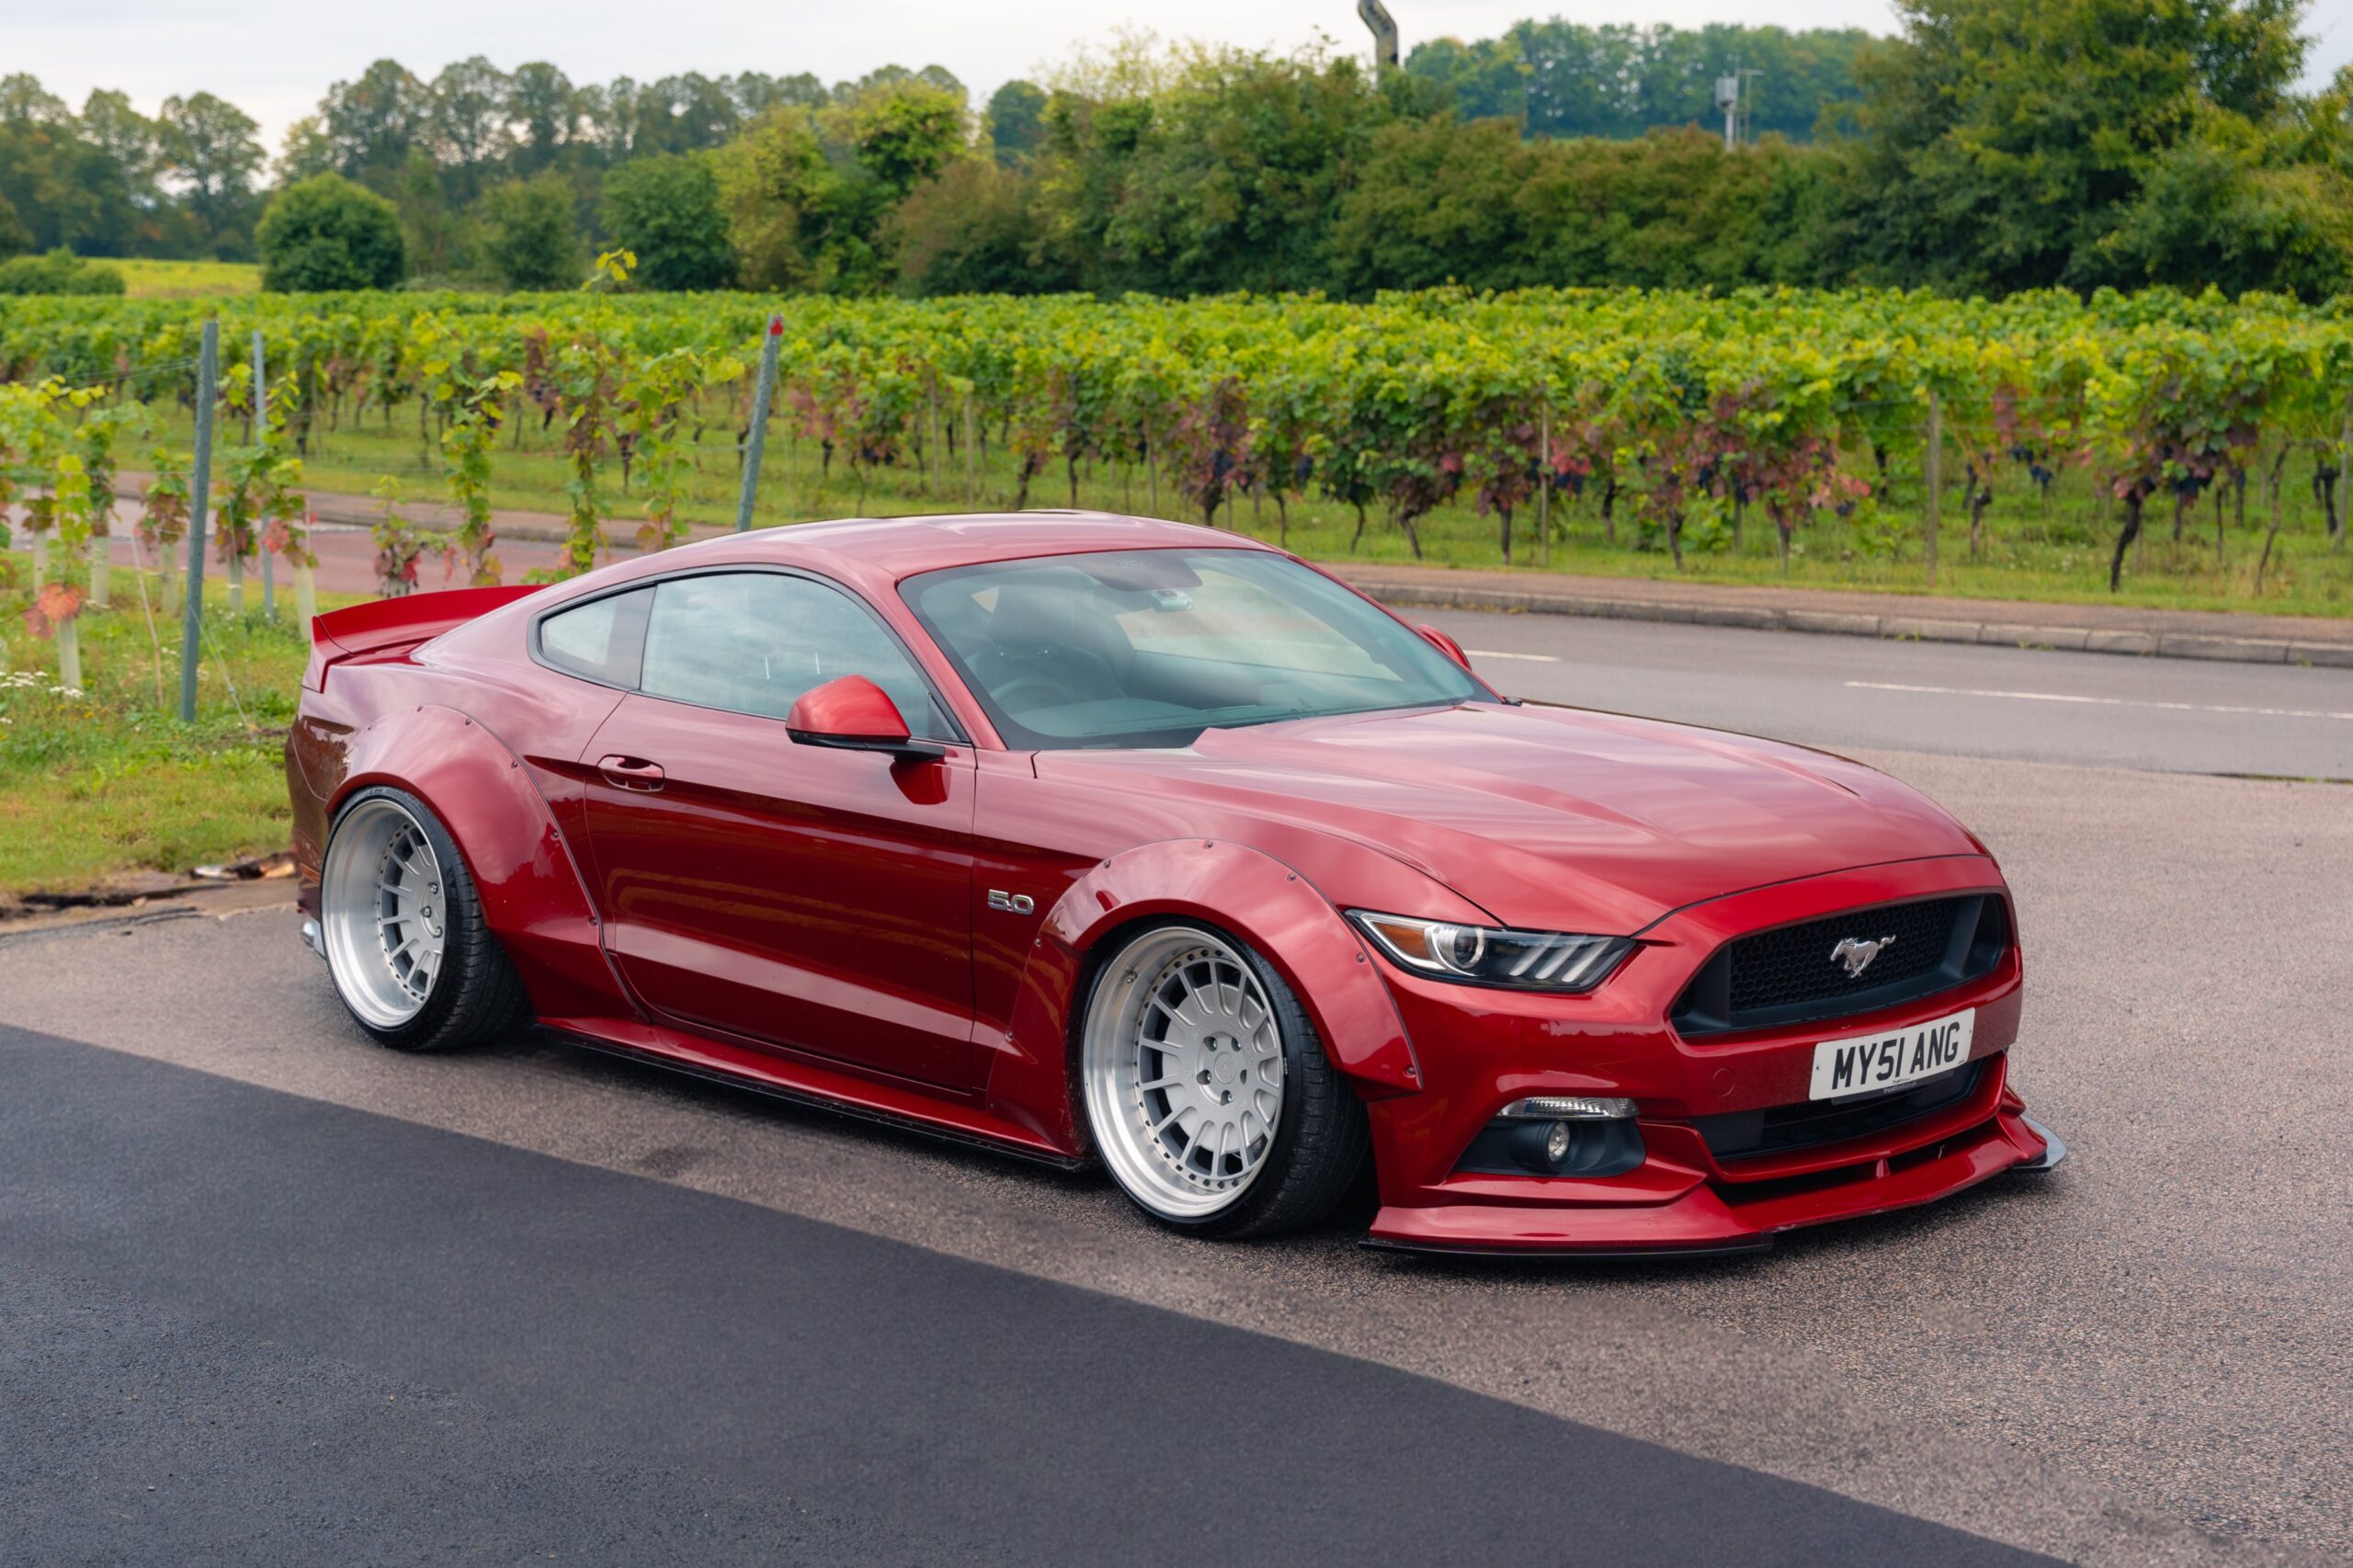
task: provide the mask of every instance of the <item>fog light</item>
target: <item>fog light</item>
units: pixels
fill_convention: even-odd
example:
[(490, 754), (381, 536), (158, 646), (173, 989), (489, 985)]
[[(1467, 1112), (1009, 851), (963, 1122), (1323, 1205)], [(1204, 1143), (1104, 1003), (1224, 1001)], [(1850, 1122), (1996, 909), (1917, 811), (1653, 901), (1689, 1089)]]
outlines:
[(1545, 1141), (1544, 1151), (1549, 1164), (1556, 1169), (1565, 1164), (1572, 1149), (1572, 1130), (1566, 1121), (1556, 1121), (1552, 1123)]
[(1499, 1114), (1502, 1118), (1516, 1119), (1593, 1120), (1628, 1119), (1637, 1116), (1637, 1108), (1631, 1098), (1553, 1096), (1525, 1098), (1507, 1104)]
[(1626, 1097), (1555, 1095), (1522, 1098), (1507, 1103), (1475, 1137), (1456, 1165), (1457, 1172), (1602, 1178), (1626, 1174), (1642, 1165), (1644, 1155), (1635, 1101)]

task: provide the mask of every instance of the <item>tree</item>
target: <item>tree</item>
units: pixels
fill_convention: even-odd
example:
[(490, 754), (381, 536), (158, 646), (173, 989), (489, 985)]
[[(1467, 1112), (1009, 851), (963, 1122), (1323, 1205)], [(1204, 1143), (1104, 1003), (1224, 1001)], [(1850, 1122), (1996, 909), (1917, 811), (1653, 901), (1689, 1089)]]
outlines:
[(506, 117), (510, 81), (488, 59), (479, 55), (445, 66), (431, 85), (432, 153), (449, 178), (452, 199), (461, 205), (475, 199), (489, 166), (505, 160), (513, 145)]
[(435, 103), (431, 90), (394, 60), (383, 59), (372, 62), (357, 82), (335, 83), (320, 104), (320, 117), (336, 172), (381, 192), (389, 192), (401, 177), (413, 151), (430, 144), (434, 131)]
[(1050, 108), (1053, 154), (1046, 176), (1061, 207), (1052, 220), (1077, 236), (1079, 252), (1094, 251), (1090, 287), (1133, 287), (1175, 293), (1319, 289), (1330, 285), (1326, 241), (1337, 200), (1379, 126), (1433, 104), (1431, 90), (1395, 73), (1370, 85), (1354, 60), (1306, 52), (1293, 59), (1218, 49), (1188, 56), (1172, 89), (1142, 100), (1063, 101)]
[(579, 92), (562, 72), (545, 61), (523, 63), (507, 78), (505, 114), (519, 136), (514, 161), (524, 175), (533, 174), (552, 166), (560, 156), (581, 138), (582, 105)]
[(187, 201), (207, 243), (221, 256), (243, 255), (249, 249), (253, 183), (265, 160), (256, 134), (257, 123), (239, 108), (208, 92), (165, 98), (157, 123), (164, 165), (185, 185)]
[(483, 202), (487, 229), (483, 252), (507, 288), (515, 290), (557, 290), (576, 286), (584, 270), (571, 186), (563, 176), (550, 173), (527, 181), (510, 181), (489, 190)]
[[(2217, 138), (2227, 120), (2260, 132), (2286, 119), (2305, 46), (2294, 30), (2300, 0), (1904, 0), (1904, 37), (1866, 56), (1861, 72), (1868, 97), (1854, 116), (1862, 136), (1847, 180), (1859, 210), (1859, 259), (1867, 272), (1961, 290), (2010, 290), (2136, 280), (2108, 243), (2155, 167), (2188, 142)], [(2145, 266), (2147, 245), (2131, 246), (2133, 261)]]
[(894, 256), (902, 290), (920, 297), (968, 293), (1035, 293), (1076, 287), (1075, 273), (1053, 249), (1037, 210), (1037, 182), (1029, 175), (979, 156), (957, 159), (931, 181), (915, 190), (893, 210), (883, 229), (884, 246)]
[(1035, 85), (1019, 79), (1005, 83), (990, 98), (985, 116), (991, 144), (998, 162), (1009, 165), (1025, 165), (1043, 141), (1047, 95)]
[(400, 281), (406, 266), (398, 213), (392, 203), (338, 175), (322, 174), (284, 187), (272, 199), (256, 229), (256, 242), (263, 262), (263, 287), (269, 290), (324, 291), (391, 288)]
[(961, 86), (952, 90), (919, 76), (878, 85), (862, 92), (831, 110), (863, 174), (877, 187), (875, 207), (886, 207), (931, 176), (965, 148), (965, 102)]
[(772, 111), (712, 159), (727, 233), (743, 286), (756, 289), (810, 289), (822, 287), (826, 276), (822, 253), (843, 180), (830, 165), (806, 112), (784, 109)]
[[(135, 200), (134, 175), (119, 158), (122, 150), (93, 142), (63, 101), (42, 88), (35, 77), (20, 74), (0, 79), (0, 198), (14, 209), (34, 248), (68, 247), (81, 254), (124, 255), (141, 244), (143, 222), (152, 225), (152, 210), (143, 211)], [(95, 95), (103, 131), (117, 143), (126, 140), (118, 111), (129, 112), (121, 95)], [(132, 146), (130, 153), (135, 165), (151, 162)]]
[(613, 171), (605, 183), (603, 215), (605, 227), (613, 244), (634, 252), (638, 259), (635, 281), (656, 290), (725, 289), (735, 279), (735, 256), (729, 244), (727, 222), (720, 208), (719, 185), (706, 155), (659, 155), (633, 160)]
[(336, 169), (335, 153), (321, 116), (304, 116), (293, 121), (283, 134), (274, 170), (278, 184), (289, 185)]

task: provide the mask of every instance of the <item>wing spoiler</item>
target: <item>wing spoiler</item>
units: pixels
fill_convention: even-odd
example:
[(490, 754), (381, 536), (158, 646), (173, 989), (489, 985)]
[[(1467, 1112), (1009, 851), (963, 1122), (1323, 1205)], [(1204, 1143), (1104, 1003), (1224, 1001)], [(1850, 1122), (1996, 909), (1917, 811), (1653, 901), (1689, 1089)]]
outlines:
[(315, 616), (312, 627), (312, 654), (303, 682), (312, 690), (322, 690), (328, 667), (357, 656), (390, 653), (414, 648), (480, 616), (537, 591), (538, 584), (510, 586), (470, 587), (375, 600)]

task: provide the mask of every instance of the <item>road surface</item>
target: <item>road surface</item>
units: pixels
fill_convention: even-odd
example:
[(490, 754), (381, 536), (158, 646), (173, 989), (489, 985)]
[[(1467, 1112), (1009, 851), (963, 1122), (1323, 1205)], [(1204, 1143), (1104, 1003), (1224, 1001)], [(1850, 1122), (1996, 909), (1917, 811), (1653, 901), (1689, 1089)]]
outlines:
[(1851, 1563), (2335, 1562), (2353, 1553), (2353, 788), (2227, 775), (2351, 776), (2336, 711), (2353, 710), (2353, 676), (1523, 617), (1438, 617), (1510, 689), (1768, 732), (1860, 754), (1950, 804), (1990, 842), (2017, 886), (2030, 981), (2018, 1077), (2075, 1156), (2052, 1178), (2006, 1180), (1930, 1210), (1799, 1235), (1761, 1258), (1649, 1267), (1416, 1261), (1360, 1251), (1349, 1222), (1274, 1244), (1215, 1247), (1142, 1225), (1098, 1175), (1061, 1175), (620, 1063), (538, 1035), (455, 1058), (398, 1057), (356, 1035), (284, 909), (0, 942), (0, 1561), (562, 1559), (592, 1561)]

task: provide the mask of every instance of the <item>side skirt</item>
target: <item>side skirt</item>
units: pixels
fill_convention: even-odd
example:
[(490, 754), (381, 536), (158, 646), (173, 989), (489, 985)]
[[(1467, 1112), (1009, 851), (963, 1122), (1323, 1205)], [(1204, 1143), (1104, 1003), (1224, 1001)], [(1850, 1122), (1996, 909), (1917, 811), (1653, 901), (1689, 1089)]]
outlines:
[(915, 1088), (904, 1089), (779, 1057), (764, 1057), (757, 1064), (732, 1060), (736, 1053), (710, 1042), (630, 1019), (541, 1019), (539, 1026), (594, 1051), (904, 1131), (911, 1131), (1063, 1171), (1077, 1170), (1092, 1163), (1088, 1158), (1052, 1147), (1029, 1131), (977, 1108), (939, 1100)]

